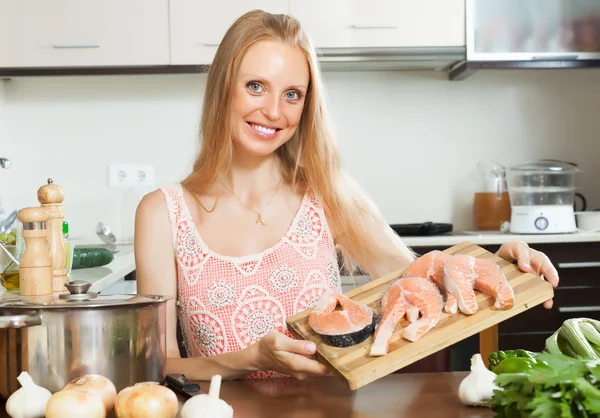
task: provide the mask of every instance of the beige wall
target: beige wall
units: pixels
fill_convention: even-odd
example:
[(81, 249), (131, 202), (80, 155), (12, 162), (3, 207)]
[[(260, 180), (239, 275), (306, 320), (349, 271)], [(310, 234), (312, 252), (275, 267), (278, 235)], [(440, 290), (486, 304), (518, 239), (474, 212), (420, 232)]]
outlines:
[[(457, 229), (472, 228), (471, 197), (477, 186), (476, 163), (483, 158), (495, 158), (506, 165), (537, 157), (567, 159), (582, 165), (580, 186), (593, 208), (600, 208), (600, 192), (597, 180), (600, 170), (600, 71), (573, 70), (552, 72), (501, 71), (480, 73), (462, 82), (449, 82), (439, 73), (367, 72), (325, 73), (325, 79), (345, 165), (373, 197), (390, 223), (433, 221), (455, 223)], [(179, 181), (188, 171), (196, 149), (196, 135), (205, 75), (175, 76), (134, 76), (16, 79), (6, 82), (6, 95), (0, 113), (0, 155), (13, 159), (13, 169), (0, 174), (0, 197), (8, 209), (36, 204), (36, 189), (51, 177), (66, 190), (65, 211), (73, 236), (94, 238), (94, 227), (99, 220), (108, 224), (121, 236), (122, 213), (131, 217), (138, 195), (124, 200), (124, 190), (107, 188), (106, 167), (116, 163), (155, 165), (156, 187)]]

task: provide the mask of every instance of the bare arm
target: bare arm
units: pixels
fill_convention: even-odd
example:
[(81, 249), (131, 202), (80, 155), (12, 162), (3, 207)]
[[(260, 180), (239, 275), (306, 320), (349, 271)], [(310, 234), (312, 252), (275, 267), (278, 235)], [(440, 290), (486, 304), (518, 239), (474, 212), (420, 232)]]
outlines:
[(167, 353), (166, 372), (184, 374), (191, 380), (210, 380), (213, 375), (219, 374), (225, 379), (237, 378), (258, 370), (277, 370), (298, 378), (304, 378), (309, 373), (324, 374), (324, 366), (304, 356), (314, 353), (314, 348), (307, 346), (306, 342), (292, 340), (282, 334), (274, 333), (254, 344), (242, 350), (209, 357), (180, 358), (176, 335), (177, 317), (176, 307), (177, 287), (177, 272), (170, 225), (166, 203), (161, 191), (157, 190), (145, 196), (140, 203), (136, 211), (134, 244), (138, 293), (162, 295), (173, 298), (167, 302), (166, 325), (166, 337)]

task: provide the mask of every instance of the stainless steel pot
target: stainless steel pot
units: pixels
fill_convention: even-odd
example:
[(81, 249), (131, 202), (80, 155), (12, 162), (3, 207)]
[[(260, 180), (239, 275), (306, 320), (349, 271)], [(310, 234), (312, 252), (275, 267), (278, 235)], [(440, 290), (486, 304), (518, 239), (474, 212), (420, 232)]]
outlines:
[(28, 371), (35, 383), (48, 389), (53, 393), (63, 388), (69, 381), (88, 373), (98, 373), (110, 379), (118, 391), (137, 382), (146, 381), (162, 382), (165, 377), (166, 343), (166, 297), (149, 295), (122, 295), (86, 293), (89, 288), (89, 282), (67, 282), (68, 293), (34, 297), (18, 297), (0, 300), (0, 395), (7, 397), (18, 388), (17, 377), (21, 371)]

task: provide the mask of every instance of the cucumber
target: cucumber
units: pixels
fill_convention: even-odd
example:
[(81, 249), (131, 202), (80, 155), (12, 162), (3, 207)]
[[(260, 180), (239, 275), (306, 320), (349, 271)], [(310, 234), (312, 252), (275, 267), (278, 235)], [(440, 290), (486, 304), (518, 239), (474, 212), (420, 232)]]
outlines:
[(72, 269), (77, 269), (97, 267), (109, 264), (114, 258), (114, 254), (109, 250), (105, 248), (82, 248), (74, 247), (73, 262)]

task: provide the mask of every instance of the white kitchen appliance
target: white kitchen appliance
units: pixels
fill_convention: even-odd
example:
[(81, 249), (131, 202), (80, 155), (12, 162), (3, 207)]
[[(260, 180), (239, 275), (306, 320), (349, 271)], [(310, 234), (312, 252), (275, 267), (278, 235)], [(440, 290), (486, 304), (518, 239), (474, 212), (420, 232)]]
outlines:
[(506, 169), (506, 180), (511, 203), (511, 211), (510, 232), (520, 234), (541, 234), (572, 233), (577, 231), (575, 220), (574, 208), (577, 168), (574, 164), (552, 160), (543, 160), (524, 163)]

